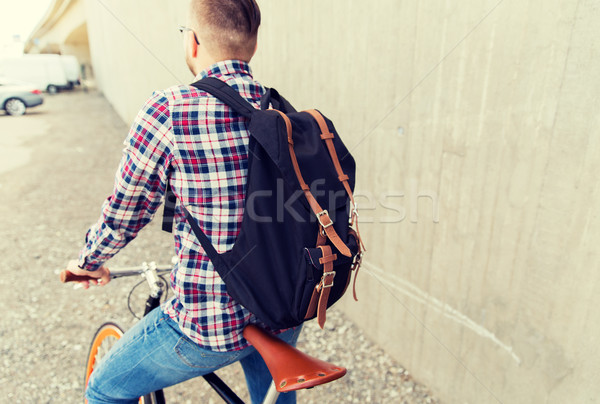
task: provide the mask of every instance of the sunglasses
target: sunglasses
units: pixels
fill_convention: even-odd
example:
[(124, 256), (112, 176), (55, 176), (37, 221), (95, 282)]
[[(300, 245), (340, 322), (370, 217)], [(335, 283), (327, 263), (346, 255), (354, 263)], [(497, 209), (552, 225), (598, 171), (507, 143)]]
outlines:
[(195, 40), (198, 45), (200, 44), (197, 37), (195, 32), (190, 28), (183, 26), (179, 26), (179, 28), (178, 28), (181, 33), (184, 33), (185, 31), (189, 31), (193, 33), (194, 37)]

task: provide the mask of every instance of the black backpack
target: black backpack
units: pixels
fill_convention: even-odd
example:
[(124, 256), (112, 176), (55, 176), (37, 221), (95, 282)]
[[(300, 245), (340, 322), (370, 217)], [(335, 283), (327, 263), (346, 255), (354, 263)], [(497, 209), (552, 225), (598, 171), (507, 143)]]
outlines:
[[(239, 233), (232, 249), (222, 254), (217, 252), (194, 218), (183, 208), (189, 224), (226, 286), (229, 295), (272, 329), (283, 329), (298, 325), (317, 316), (320, 327), (324, 326), (326, 309), (334, 303), (345, 293), (354, 270), (358, 271), (364, 249), (358, 230), (356, 205), (352, 194), (355, 181), (355, 162), (337, 134), (331, 122), (315, 110), (298, 112), (272, 88), (261, 98), (261, 110), (256, 109), (223, 81), (215, 78), (205, 78), (191, 85), (212, 95), (249, 120), (249, 131), (247, 189), (244, 213)], [(172, 227), (173, 213), (176, 201), (169, 185), (166, 194), (163, 230), (170, 231)]]

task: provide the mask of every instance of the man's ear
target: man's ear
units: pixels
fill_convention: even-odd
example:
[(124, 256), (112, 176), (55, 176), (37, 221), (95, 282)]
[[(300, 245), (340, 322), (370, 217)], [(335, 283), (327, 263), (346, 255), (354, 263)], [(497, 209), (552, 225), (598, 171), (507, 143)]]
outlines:
[(198, 54), (198, 50), (199, 46), (197, 42), (196, 41), (196, 35), (192, 32), (188, 32), (188, 42), (190, 47), (191, 45), (191, 54), (193, 58), (196, 58)]
[(194, 58), (196, 58), (198, 54), (198, 45), (195, 39), (194, 33), (190, 31), (186, 31), (184, 32), (183, 41), (184, 47), (187, 57)]

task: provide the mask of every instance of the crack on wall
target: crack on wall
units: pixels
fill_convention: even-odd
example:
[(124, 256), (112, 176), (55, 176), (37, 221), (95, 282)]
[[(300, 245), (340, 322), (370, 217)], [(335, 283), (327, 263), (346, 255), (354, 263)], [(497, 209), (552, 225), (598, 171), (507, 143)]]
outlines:
[(363, 263), (366, 272), (381, 282), (391, 287), (405, 296), (439, 313), (445, 317), (469, 329), (482, 337), (491, 341), (508, 353), (515, 362), (520, 365), (522, 360), (517, 356), (512, 347), (498, 339), (495, 334), (454, 308), (430, 295), (413, 284), (397, 276), (391, 275), (387, 273), (382, 269), (370, 263)]

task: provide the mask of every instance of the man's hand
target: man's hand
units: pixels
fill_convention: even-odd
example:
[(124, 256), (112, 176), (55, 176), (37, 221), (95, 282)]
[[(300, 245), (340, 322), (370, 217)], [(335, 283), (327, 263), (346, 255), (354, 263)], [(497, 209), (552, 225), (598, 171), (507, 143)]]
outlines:
[(103, 286), (110, 282), (110, 273), (109, 269), (103, 266), (98, 269), (99, 270), (91, 271), (84, 270), (78, 267), (78, 261), (74, 260), (70, 260), (68, 264), (66, 269), (75, 275), (88, 276), (94, 279), (87, 281), (83, 281), (79, 282), (85, 289), (89, 288), (90, 284), (95, 285)]

